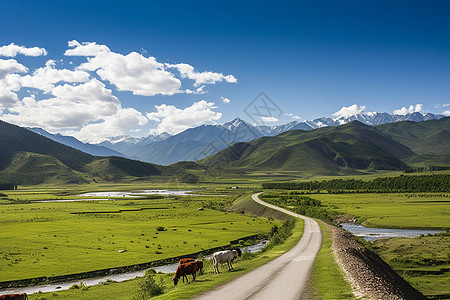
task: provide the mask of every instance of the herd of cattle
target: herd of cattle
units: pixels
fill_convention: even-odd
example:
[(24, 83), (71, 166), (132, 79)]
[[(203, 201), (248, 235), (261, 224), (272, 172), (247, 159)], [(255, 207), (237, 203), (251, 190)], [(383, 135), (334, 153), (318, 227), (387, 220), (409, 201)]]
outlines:
[[(201, 260), (197, 261), (192, 258), (186, 258), (180, 260), (175, 275), (172, 279), (176, 286), (180, 278), (189, 282), (187, 276), (188, 275), (192, 275), (194, 282), (198, 271), (200, 274), (203, 268), (203, 263)], [(218, 265), (227, 263), (229, 270), (233, 270), (232, 263), (236, 258), (242, 254), (240, 249), (236, 249), (232, 250), (227, 250), (216, 252), (212, 255), (212, 260), (214, 273), (220, 274)]]
[[(184, 258), (179, 261), (179, 265), (176, 270), (175, 275), (172, 279), (176, 286), (180, 278), (189, 282), (187, 276), (192, 274), (194, 282), (196, 278), (197, 272), (200, 274), (203, 268), (203, 262), (200, 260), (196, 261), (195, 259), (191, 258)], [(212, 260), (214, 272), (215, 273), (219, 274), (219, 264), (222, 265), (227, 263), (229, 270), (234, 270), (232, 264), (235, 259), (242, 254), (240, 249), (234, 249), (232, 250), (227, 250), (216, 252), (212, 255)], [(18, 294), (0, 295), (0, 300), (27, 300), (28, 298), (27, 293), (22, 293)]]

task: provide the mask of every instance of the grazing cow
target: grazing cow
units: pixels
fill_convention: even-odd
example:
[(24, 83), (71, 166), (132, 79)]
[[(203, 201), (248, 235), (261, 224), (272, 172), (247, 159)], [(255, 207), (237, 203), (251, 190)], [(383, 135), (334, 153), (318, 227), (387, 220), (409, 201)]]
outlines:
[(228, 264), (228, 267), (229, 271), (234, 269), (232, 266), (231, 262), (239, 256), (239, 252), (236, 250), (227, 250), (223, 251), (220, 251), (213, 254), (212, 258), (214, 273), (220, 274), (218, 264), (222, 265), (226, 263)]
[(198, 269), (199, 274), (202, 274), (203, 273), (202, 268), (203, 270), (203, 261), (199, 260), (197, 261)]
[(183, 283), (185, 277), (188, 283), (189, 282), (187, 276), (187, 275), (192, 274), (193, 278), (194, 282), (195, 281), (196, 273), (198, 270), (198, 266), (197, 262), (193, 261), (191, 262), (187, 262), (189, 263), (179, 265), (175, 273), (175, 276), (171, 279), (174, 281), (174, 285), (177, 285), (178, 282), (181, 277), (183, 277)]
[(180, 259), (179, 262), (180, 265), (183, 264), (194, 261), (196, 260), (192, 258), (182, 258), (184, 259)]
[(19, 293), (17, 294), (12, 294), (0, 295), (0, 300), (28, 300), (28, 297), (26, 293)]

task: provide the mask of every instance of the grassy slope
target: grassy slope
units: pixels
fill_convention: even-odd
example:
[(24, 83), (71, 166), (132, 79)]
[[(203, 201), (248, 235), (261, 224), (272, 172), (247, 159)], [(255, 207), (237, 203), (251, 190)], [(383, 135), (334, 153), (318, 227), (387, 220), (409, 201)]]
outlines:
[(404, 165), (397, 159), (413, 155), (412, 151), (381, 132), (375, 129), (357, 122), (353, 122), (348, 124), (336, 127), (325, 128), (309, 131), (296, 130), (286, 132), (274, 137), (265, 137), (246, 143), (237, 143), (218, 153), (201, 161), (201, 164), (233, 169), (283, 171), (296, 170), (303, 173), (329, 175), (342, 173), (357, 169), (401, 169)]
[(407, 146), (418, 154), (434, 153), (435, 154), (444, 154), (448, 155), (450, 152), (450, 116), (439, 120), (433, 120), (421, 122), (400, 122), (387, 124), (376, 126), (377, 129), (393, 137), (397, 141)]
[[(450, 298), (449, 277), (450, 260), (448, 248), (450, 241), (450, 236), (426, 236), (412, 239), (403, 239), (399, 238), (387, 239), (383, 239), (375, 241), (373, 247), (376, 252), (404, 278), (416, 289), (423, 292), (427, 297), (440, 296), (440, 299), (446, 299)], [(443, 270), (444, 274), (438, 274)]]

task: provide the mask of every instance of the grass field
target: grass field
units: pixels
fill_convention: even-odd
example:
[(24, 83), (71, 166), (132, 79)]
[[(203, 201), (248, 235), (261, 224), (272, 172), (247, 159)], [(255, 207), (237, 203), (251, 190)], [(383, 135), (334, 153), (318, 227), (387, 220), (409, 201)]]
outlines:
[[(187, 284), (180, 281), (177, 286), (174, 286), (172, 280), (173, 274), (157, 274), (154, 276), (156, 283), (165, 285), (164, 294), (154, 298), (162, 300), (169, 299), (188, 299), (209, 290), (226, 282), (272, 260), (291, 248), (298, 242), (302, 235), (303, 229), (303, 221), (298, 221), (293, 231), (293, 235), (287, 239), (284, 243), (276, 246), (266, 252), (259, 255), (239, 258), (232, 264), (236, 270), (229, 272), (224, 265), (220, 274), (213, 274), (211, 261), (205, 260), (204, 274), (197, 277), (197, 281)], [(73, 289), (52, 293), (34, 294), (29, 297), (33, 300), (42, 299), (90, 299), (94, 300), (99, 299), (132, 299), (137, 296), (139, 289), (139, 283), (142, 279), (138, 278), (121, 283), (108, 282), (105, 284), (82, 289)], [(189, 275), (189, 279), (193, 278)]]
[(322, 204), (342, 214), (348, 214), (355, 217), (359, 222), (368, 227), (405, 228), (441, 229), (450, 228), (450, 193), (407, 193), (403, 194), (389, 193), (371, 194), (319, 194), (309, 195), (313, 198), (322, 201)]
[(450, 274), (450, 254), (449, 250), (450, 240), (450, 236), (446, 235), (436, 235), (432, 236), (423, 236), (411, 239), (404, 239), (397, 238), (377, 240), (373, 245), (374, 250), (404, 278), (413, 286), (418, 290), (423, 292), (429, 299), (450, 299), (450, 288), (449, 284)]
[[(276, 222), (235, 213), (208, 209), (198, 211), (198, 207), (207, 207), (212, 203), (232, 201), (234, 196), (167, 196), (162, 199), (72, 202), (52, 203), (1, 203), (0, 208), (0, 271), (0, 281), (14, 280), (44, 276), (63, 275), (141, 263), (197, 252), (206, 249), (228, 244), (230, 241), (269, 230)], [(62, 194), (60, 189), (53, 190), (36, 188), (23, 191), (7, 191), (8, 198), (27, 200), (61, 198), (73, 198), (73, 195)], [(165, 230), (157, 231), (157, 227), (164, 227)]]

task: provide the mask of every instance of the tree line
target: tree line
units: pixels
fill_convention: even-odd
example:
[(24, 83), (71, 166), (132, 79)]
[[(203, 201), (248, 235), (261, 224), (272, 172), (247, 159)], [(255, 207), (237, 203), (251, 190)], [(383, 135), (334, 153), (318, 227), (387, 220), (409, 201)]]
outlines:
[(435, 174), (431, 175), (425, 175), (405, 176), (401, 175), (397, 177), (380, 177), (370, 181), (366, 181), (354, 179), (338, 179), (318, 181), (300, 182), (281, 182), (263, 183), (262, 186), (265, 189), (299, 190), (320, 192), (322, 190), (332, 193), (363, 192), (446, 192), (450, 192), (450, 174)]
[(0, 190), (13, 190), (17, 189), (17, 185), (13, 183), (0, 183)]

